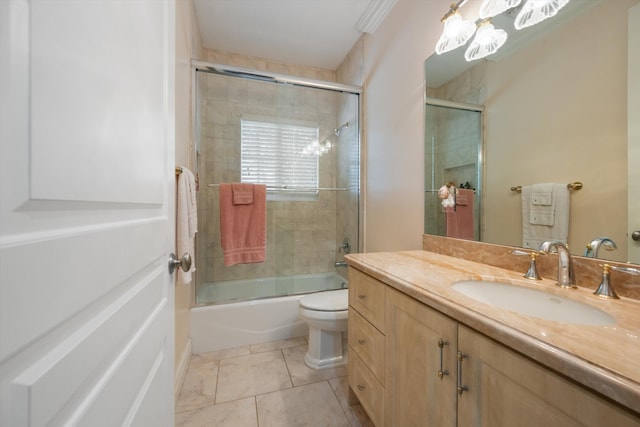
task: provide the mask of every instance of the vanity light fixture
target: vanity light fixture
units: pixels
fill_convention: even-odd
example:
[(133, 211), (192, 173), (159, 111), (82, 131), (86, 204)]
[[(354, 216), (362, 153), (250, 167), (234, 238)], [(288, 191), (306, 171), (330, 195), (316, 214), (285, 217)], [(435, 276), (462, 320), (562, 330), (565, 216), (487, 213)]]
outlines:
[[(440, 22), (444, 22), (444, 30), (436, 45), (435, 51), (439, 55), (452, 50), (467, 43), (475, 33), (475, 37), (465, 52), (465, 60), (470, 61), (482, 58), (494, 53), (506, 42), (507, 34), (504, 30), (495, 29), (490, 19), (502, 13), (515, 14), (523, 0), (483, 0), (479, 10), (480, 20), (476, 27), (476, 23), (463, 20), (457, 10), (468, 0), (458, 0), (458, 2), (451, 5), (449, 10), (442, 18)], [(514, 24), (515, 29), (519, 30), (536, 24), (556, 15), (558, 11), (568, 4), (570, 0), (527, 0), (518, 12)]]
[(507, 40), (507, 32), (501, 29), (495, 29), (490, 20), (484, 20), (479, 26), (475, 37), (465, 52), (465, 58), (467, 61), (471, 61), (483, 58), (496, 52)]
[(483, 0), (479, 11), (479, 15), (481, 19), (485, 19), (493, 17), (498, 15), (508, 10), (518, 6), (522, 0)]
[(436, 45), (436, 52), (438, 55), (455, 49), (458, 47), (463, 45), (472, 37), (476, 30), (476, 26), (474, 22), (463, 20), (461, 15), (457, 11), (460, 6), (466, 2), (466, 0), (461, 0), (457, 3), (452, 4), (448, 12), (443, 17), (440, 22), (444, 22), (444, 29), (442, 34)]
[(517, 30), (519, 30), (536, 24), (554, 16), (558, 13), (558, 11), (568, 4), (570, 0), (528, 0), (517, 15), (514, 25)]

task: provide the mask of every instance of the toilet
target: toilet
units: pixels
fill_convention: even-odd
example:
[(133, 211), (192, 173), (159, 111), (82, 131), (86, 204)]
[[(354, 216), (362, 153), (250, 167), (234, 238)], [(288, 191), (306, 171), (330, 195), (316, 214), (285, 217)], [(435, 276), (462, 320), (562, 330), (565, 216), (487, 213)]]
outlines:
[(346, 343), (346, 335), (348, 312), (348, 288), (339, 290), (319, 292), (304, 296), (299, 301), (299, 314), (301, 318), (309, 327), (308, 348), (305, 357), (305, 363), (309, 368), (319, 369), (342, 366), (347, 364)]

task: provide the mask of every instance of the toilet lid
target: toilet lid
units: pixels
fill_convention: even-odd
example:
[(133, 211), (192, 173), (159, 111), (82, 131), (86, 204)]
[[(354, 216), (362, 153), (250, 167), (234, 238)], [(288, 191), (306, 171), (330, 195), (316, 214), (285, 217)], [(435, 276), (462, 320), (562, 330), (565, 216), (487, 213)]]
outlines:
[(314, 293), (303, 297), (299, 300), (300, 306), (311, 310), (324, 311), (340, 311), (348, 309), (348, 289), (341, 289), (343, 290), (331, 291)]

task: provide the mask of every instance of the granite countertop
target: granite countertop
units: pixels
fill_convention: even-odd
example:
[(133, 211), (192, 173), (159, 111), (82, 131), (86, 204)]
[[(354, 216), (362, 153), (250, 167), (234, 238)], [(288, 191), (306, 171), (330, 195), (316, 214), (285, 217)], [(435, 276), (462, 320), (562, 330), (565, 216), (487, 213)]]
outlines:
[[(350, 265), (503, 344), (635, 411), (640, 413), (640, 301), (627, 298), (612, 300), (596, 297), (589, 288), (564, 289), (557, 286), (553, 280), (532, 281), (523, 278), (524, 272), (520, 273), (471, 261), (421, 250), (411, 251), (352, 254), (345, 257)], [(591, 305), (613, 316), (617, 320), (613, 326), (589, 326), (557, 322), (528, 316), (482, 303), (453, 290), (450, 285), (456, 281), (470, 279), (494, 280), (544, 291)]]

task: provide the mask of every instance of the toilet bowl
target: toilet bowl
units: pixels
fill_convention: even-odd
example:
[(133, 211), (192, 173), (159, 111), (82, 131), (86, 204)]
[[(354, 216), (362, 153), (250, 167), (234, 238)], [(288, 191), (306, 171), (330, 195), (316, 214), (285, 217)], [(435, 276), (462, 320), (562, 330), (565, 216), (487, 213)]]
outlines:
[(342, 366), (347, 364), (346, 345), (345, 341), (347, 328), (348, 306), (348, 288), (339, 290), (319, 292), (302, 297), (299, 301), (299, 314), (301, 318), (309, 327), (308, 348), (305, 357), (305, 364), (314, 369), (319, 369)]

